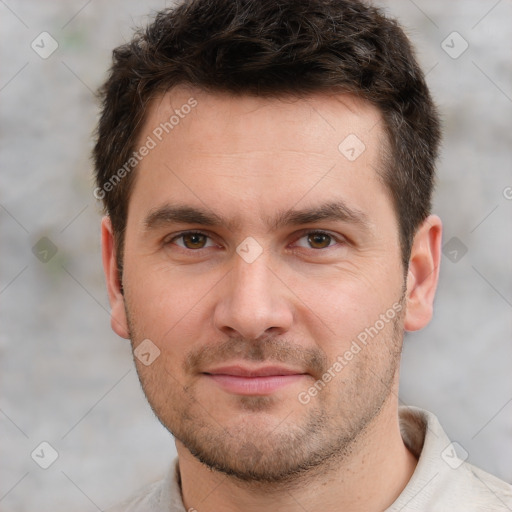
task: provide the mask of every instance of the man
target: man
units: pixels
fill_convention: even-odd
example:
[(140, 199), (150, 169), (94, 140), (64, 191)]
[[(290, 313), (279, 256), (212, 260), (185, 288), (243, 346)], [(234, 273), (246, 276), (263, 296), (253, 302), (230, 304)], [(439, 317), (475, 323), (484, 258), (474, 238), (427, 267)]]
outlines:
[(131, 341), (140, 382), (155, 414), (175, 438), (178, 455), (165, 478), (141, 491), (116, 510), (145, 511), (255, 511), (512, 510), (511, 486), (458, 459), (435, 416), (421, 409), (398, 407), (399, 364), (404, 332), (421, 329), (430, 321), (440, 262), (441, 220), (431, 213), (432, 183), (440, 136), (438, 115), (408, 41), (399, 26), (375, 8), (352, 0), (193, 0), (159, 13), (152, 25), (115, 51), (110, 75), (101, 91), (103, 106), (95, 149), (96, 197), (103, 199), (107, 215), (102, 222), (103, 258), (115, 332)]

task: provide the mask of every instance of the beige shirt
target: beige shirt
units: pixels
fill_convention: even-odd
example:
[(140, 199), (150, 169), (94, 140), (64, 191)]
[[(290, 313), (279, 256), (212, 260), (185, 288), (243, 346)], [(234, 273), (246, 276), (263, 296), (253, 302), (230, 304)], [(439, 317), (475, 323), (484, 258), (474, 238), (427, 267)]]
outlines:
[[(512, 511), (512, 486), (501, 480), (463, 461), (455, 452), (456, 444), (452, 444), (434, 415), (421, 409), (413, 407), (400, 407), (399, 413), (402, 436), (406, 445), (419, 459), (415, 470), (408, 484), (398, 498), (385, 512), (457, 512)], [(110, 512), (186, 512), (181, 496), (178, 460), (176, 456), (165, 478), (141, 490), (136, 496), (124, 503), (110, 510)]]

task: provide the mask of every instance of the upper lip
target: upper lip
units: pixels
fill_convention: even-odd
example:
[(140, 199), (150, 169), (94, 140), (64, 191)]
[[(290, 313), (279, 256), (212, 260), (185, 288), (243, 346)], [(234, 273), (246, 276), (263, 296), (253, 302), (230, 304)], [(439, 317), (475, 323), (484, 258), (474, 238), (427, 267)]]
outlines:
[(219, 374), (236, 376), (249, 377), (277, 376), (282, 375), (287, 375), (306, 374), (303, 371), (279, 366), (267, 366), (256, 368), (251, 368), (238, 365), (234, 365), (230, 366), (226, 366), (208, 370), (202, 373), (211, 374)]

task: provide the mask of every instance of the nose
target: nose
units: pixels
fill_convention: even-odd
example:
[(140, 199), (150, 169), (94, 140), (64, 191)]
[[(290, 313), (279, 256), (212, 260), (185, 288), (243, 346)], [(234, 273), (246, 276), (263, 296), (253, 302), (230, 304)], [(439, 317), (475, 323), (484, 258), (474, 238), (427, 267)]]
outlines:
[(279, 278), (276, 272), (270, 268), (268, 259), (264, 253), (250, 264), (236, 254), (231, 270), (223, 281), (223, 285), (219, 292), (219, 300), (215, 307), (214, 320), (214, 326), (228, 336), (238, 336), (247, 339), (257, 339), (261, 336), (271, 334), (277, 335), (282, 334), (290, 329), (293, 319), (292, 305), (289, 299), (290, 292), (283, 282)]

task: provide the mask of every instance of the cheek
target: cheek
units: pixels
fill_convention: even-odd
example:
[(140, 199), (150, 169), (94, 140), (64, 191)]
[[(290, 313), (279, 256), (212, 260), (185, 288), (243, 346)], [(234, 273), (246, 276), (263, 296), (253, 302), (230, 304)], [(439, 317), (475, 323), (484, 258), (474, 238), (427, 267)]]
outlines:
[(141, 262), (135, 267), (127, 268), (125, 272), (127, 288), (130, 292), (131, 302), (136, 306), (138, 314), (143, 315), (141, 319), (149, 326), (157, 326), (163, 324), (169, 327), (175, 322), (186, 315), (199, 301), (207, 284), (201, 276), (191, 276), (187, 279), (179, 272), (170, 267), (166, 269), (158, 268), (153, 265)]
[(125, 291), (131, 322), (134, 328), (133, 335), (137, 343), (147, 338), (157, 345), (165, 359), (168, 367), (176, 367), (190, 349), (196, 344), (209, 338), (205, 334), (212, 316), (211, 303), (208, 297), (219, 277), (187, 273), (186, 277), (182, 272), (175, 270), (150, 269), (140, 263), (137, 269), (127, 268), (125, 273), (126, 279)]
[(328, 338), (319, 338), (318, 342), (329, 356), (342, 349), (354, 339), (366, 328), (372, 326), (376, 321), (399, 301), (401, 288), (400, 280), (393, 276), (385, 280), (369, 272), (349, 272), (345, 268), (327, 279), (317, 280), (306, 279), (297, 281), (294, 290), (306, 306), (303, 311), (316, 325), (323, 325)]

